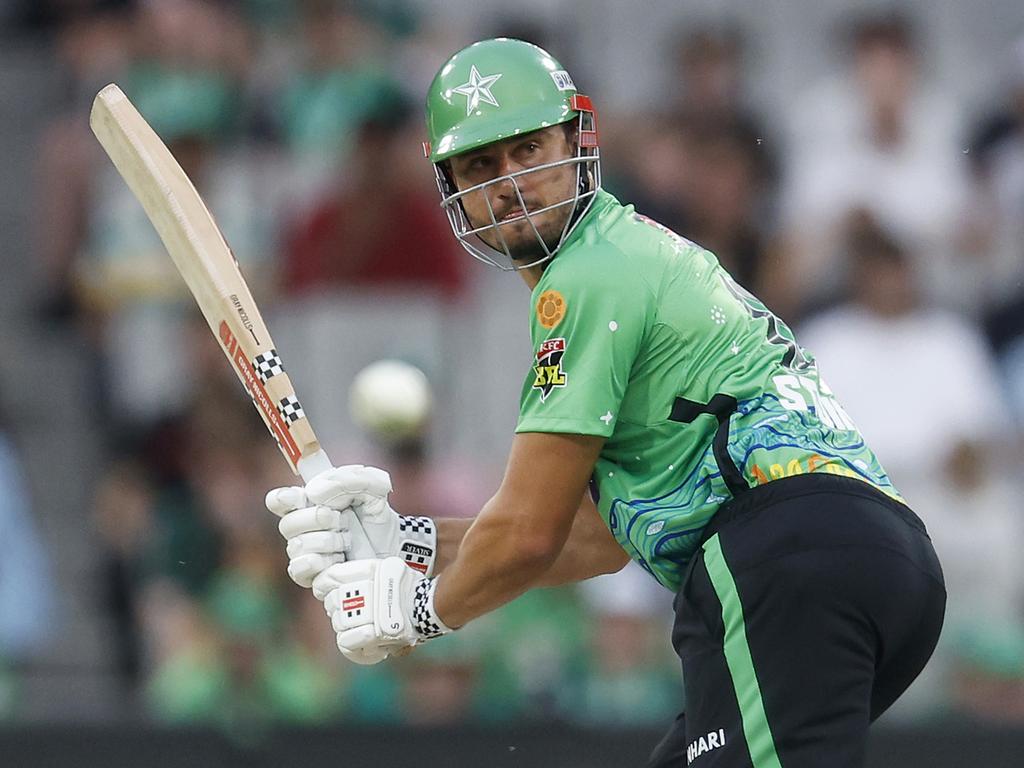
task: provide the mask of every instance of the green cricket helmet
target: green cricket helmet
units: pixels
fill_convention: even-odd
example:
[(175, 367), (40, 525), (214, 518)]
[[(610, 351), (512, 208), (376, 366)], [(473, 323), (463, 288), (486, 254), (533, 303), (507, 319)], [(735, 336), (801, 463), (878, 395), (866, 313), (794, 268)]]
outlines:
[[(596, 116), (589, 98), (579, 94), (568, 72), (547, 52), (532, 44), (506, 37), (478, 42), (454, 54), (441, 68), (429, 87), (426, 102), (428, 141), (423, 144), (426, 157), (433, 162), (442, 203), (457, 238), (470, 255), (507, 271), (527, 268), (550, 260), (591, 205), (601, 182)], [(448, 169), (447, 159), (498, 141), (576, 120), (575, 155), (505, 175), (459, 191)], [(521, 260), (512, 256), (485, 193), (490, 221), (474, 225), (467, 216), (461, 200), (467, 195), (485, 191), (488, 186), (510, 182), (521, 208), (540, 245), (540, 255)], [(576, 173), (575, 193), (571, 197), (529, 212), (517, 182), (519, 177), (561, 166), (573, 166)], [(556, 242), (545, 242), (532, 217), (564, 206), (570, 210)], [(499, 249), (488, 245), (478, 235), (493, 230)]]

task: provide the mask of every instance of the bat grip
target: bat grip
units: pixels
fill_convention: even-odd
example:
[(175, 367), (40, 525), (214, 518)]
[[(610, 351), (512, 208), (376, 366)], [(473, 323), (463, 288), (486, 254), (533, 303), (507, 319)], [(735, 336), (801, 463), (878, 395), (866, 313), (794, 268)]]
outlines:
[(325, 451), (321, 448), (315, 452), (305, 456), (301, 457), (297, 463), (297, 469), (303, 480), (307, 483), (314, 477), (321, 473), (333, 468), (332, 464)]

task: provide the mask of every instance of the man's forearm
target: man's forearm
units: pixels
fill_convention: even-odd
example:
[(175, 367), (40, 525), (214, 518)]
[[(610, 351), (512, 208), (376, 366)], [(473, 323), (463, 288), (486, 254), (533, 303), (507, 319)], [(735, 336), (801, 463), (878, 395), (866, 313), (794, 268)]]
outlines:
[(629, 561), (629, 557), (610, 533), (588, 496), (583, 501), (574, 520), (570, 534), (557, 559), (530, 587), (552, 587), (583, 580), (604, 574), (617, 572)]
[(557, 556), (557, 549), (542, 544), (527, 531), (519, 529), (514, 518), (504, 515), (488, 515), (486, 506), (465, 535), (454, 559), (441, 574), (435, 598), (436, 609), (442, 621), (454, 628), (462, 626), (471, 620), (497, 608), (527, 591), (552, 564)]
[(443, 518), (435, 520), (437, 528), (437, 552), (434, 563), (433, 574), (436, 575), (442, 572), (455, 560), (465, 534), (474, 521), (474, 518)]
[(497, 492), (487, 503), (456, 545), (459, 529), (451, 526), (442, 533), (440, 569), (433, 593), (433, 607), (441, 622), (455, 628), (514, 599), (536, 583), (555, 563), (570, 534), (590, 477), (604, 442), (601, 436), (522, 432), (515, 435), (505, 475)]
[[(585, 498), (575, 518), (568, 539), (552, 565), (546, 570), (535, 576), (529, 584), (529, 588), (557, 586), (587, 579), (599, 575), (619, 571), (628, 561), (628, 557), (608, 531), (589, 498)], [(433, 571), (434, 575), (440, 574), (456, 560), (462, 541), (475, 519), (447, 518), (437, 520), (438, 536), (438, 552)]]

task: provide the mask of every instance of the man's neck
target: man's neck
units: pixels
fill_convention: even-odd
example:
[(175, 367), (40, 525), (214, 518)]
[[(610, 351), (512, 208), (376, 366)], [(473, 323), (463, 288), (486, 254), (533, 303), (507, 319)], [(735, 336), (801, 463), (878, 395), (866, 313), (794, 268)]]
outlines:
[(518, 273), (526, 283), (531, 292), (539, 282), (543, 273), (545, 264), (538, 265), (518, 270)]

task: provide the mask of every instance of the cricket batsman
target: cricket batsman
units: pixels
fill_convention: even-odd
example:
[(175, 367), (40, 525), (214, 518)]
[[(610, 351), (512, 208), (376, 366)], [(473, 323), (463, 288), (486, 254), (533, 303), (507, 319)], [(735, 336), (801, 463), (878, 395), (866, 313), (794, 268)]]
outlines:
[(712, 254), (621, 203), (601, 188), (598, 121), (594, 106), (555, 58), (533, 44), (492, 38), (455, 53), (435, 76), (426, 99), (427, 151), (454, 234), (473, 256), (520, 275), (532, 292), (529, 309), (534, 354), (522, 388), (519, 418), (504, 480), (473, 521), (404, 517), (389, 506), (390, 477), (381, 469), (352, 465), (326, 471), (302, 487), (273, 489), (266, 500), (287, 540), (290, 577), (323, 601), (344, 656), (358, 663), (371, 664), (456, 629), (528, 591), (620, 570), (631, 557), (676, 596), (672, 642), (682, 662), (686, 710), (654, 752), (648, 765), (744, 768), (837, 768), (863, 765), (867, 728), (918, 676), (937, 643), (945, 607), (943, 575), (927, 534), (787, 326), (725, 272)]

